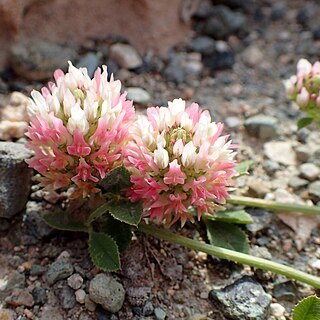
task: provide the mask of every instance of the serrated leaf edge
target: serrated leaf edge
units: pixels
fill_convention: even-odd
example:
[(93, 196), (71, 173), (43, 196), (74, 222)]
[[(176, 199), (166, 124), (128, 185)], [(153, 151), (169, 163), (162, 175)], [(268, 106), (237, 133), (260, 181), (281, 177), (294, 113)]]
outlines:
[(91, 259), (95, 266), (101, 270), (108, 272), (114, 272), (120, 270), (121, 270), (121, 262), (119, 248), (116, 242), (113, 237), (106, 233), (102, 232), (96, 232), (94, 233), (99, 233), (103, 234), (111, 239), (114, 243), (117, 248), (117, 259), (119, 263), (119, 268), (111, 269), (102, 268), (96, 265), (95, 264), (93, 258), (91, 254), (91, 244), (90, 240), (92, 233), (91, 231), (89, 234), (88, 249), (89, 247), (89, 255)]
[[(306, 301), (310, 299), (316, 299), (314, 300), (319, 302), (320, 305), (320, 298), (315, 295), (311, 295), (313, 296), (309, 296), (303, 299), (297, 303), (293, 310), (292, 314), (293, 320), (299, 320), (301, 319), (296, 319), (294, 318), (296, 310), (300, 306)], [(301, 320), (303, 320), (302, 318)]]

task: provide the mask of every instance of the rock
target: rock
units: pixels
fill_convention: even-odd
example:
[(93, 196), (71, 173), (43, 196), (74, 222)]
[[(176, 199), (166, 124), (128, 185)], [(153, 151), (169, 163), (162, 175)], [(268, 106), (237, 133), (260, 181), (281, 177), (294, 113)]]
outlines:
[(76, 290), (80, 288), (81, 288), (81, 287), (83, 283), (83, 278), (78, 274), (74, 274), (70, 276), (67, 280), (68, 285), (73, 289)]
[(260, 179), (253, 178), (248, 181), (248, 188), (249, 188), (248, 192), (249, 194), (255, 196), (253, 197), (263, 198), (269, 191), (270, 193), (270, 183), (267, 182)]
[(45, 289), (41, 287), (37, 287), (33, 289), (32, 294), (34, 300), (34, 304), (37, 305), (44, 305), (48, 300), (47, 294)]
[(86, 295), (85, 298), (85, 306), (88, 311), (94, 312), (96, 308), (96, 303), (95, 303), (90, 299), (89, 295)]
[(89, 52), (80, 59), (76, 65), (77, 68), (83, 67), (87, 68), (88, 72), (88, 75), (92, 78), (96, 69), (101, 65), (101, 63), (100, 59), (96, 53), (90, 52)]
[(297, 189), (301, 188), (307, 185), (308, 185), (309, 182), (307, 180), (299, 178), (300, 177), (293, 177), (291, 178), (290, 178), (289, 182), (289, 186), (296, 190)]
[(233, 66), (235, 62), (235, 56), (234, 52), (230, 49), (231, 50), (223, 51), (216, 51), (210, 55), (206, 55), (203, 57), (203, 61), (204, 65), (208, 67), (211, 71), (212, 74), (216, 71), (220, 70), (231, 69)]
[(320, 199), (320, 181), (316, 181), (309, 184), (308, 191), (308, 193), (317, 201), (319, 201)]
[(253, 220), (253, 223), (249, 224), (246, 225), (247, 229), (254, 234), (255, 234), (259, 231), (260, 231), (269, 226), (272, 220), (273, 215), (269, 212), (263, 209), (247, 209), (246, 211), (250, 214)]
[(133, 102), (144, 105), (149, 103), (151, 99), (151, 97), (149, 93), (145, 90), (139, 87), (129, 87), (126, 89), (127, 93), (127, 97), (125, 97), (129, 100), (133, 100)]
[(154, 312), (154, 307), (151, 301), (150, 301), (146, 302), (146, 303), (143, 308), (143, 315), (146, 316), (151, 316)]
[(188, 47), (191, 51), (195, 51), (206, 55), (211, 54), (215, 51), (216, 47), (216, 43), (215, 42), (212, 38), (204, 36), (199, 36), (193, 39), (192, 39), (188, 46)]
[(60, 280), (64, 279), (70, 276), (73, 272), (73, 267), (69, 260), (65, 258), (62, 258), (57, 260), (50, 265), (47, 273), (46, 276), (48, 284), (51, 285), (59, 280)]
[(308, 145), (300, 145), (295, 149), (296, 153), (296, 156), (297, 160), (304, 163), (307, 162), (312, 155), (312, 151)]
[(62, 308), (65, 309), (71, 309), (75, 306), (76, 302), (76, 297), (74, 292), (70, 287), (65, 284), (65, 281), (62, 281), (64, 282), (60, 285), (63, 287), (58, 287), (55, 291), (56, 296), (58, 297)]
[(28, 123), (24, 121), (14, 121), (4, 120), (0, 122), (0, 140), (9, 141), (14, 139), (18, 139), (24, 136), (25, 132), (26, 132), (28, 127)]
[(72, 48), (48, 41), (38, 40), (27, 40), (18, 42), (11, 47), (11, 66), (17, 75), (24, 77), (29, 80), (44, 80), (50, 78), (56, 69), (66, 69), (68, 60), (73, 61), (77, 55), (76, 51)]
[(76, 291), (75, 292), (76, 301), (81, 304), (84, 304), (85, 302), (86, 292), (82, 289), (80, 289)]
[(292, 281), (284, 281), (286, 282), (275, 283), (274, 286), (273, 293), (273, 297), (279, 300), (286, 300), (291, 301), (295, 300), (297, 293), (298, 293), (296, 288)]
[(0, 287), (0, 301), (4, 300), (15, 288), (24, 288), (25, 282), (25, 278), (24, 274), (19, 273), (19, 272), (15, 270), (8, 274), (8, 275), (3, 283)]
[(5, 300), (6, 303), (15, 307), (20, 306), (32, 307), (34, 304), (33, 296), (25, 289), (23, 289), (15, 288), (10, 296), (8, 296)]
[(278, 132), (277, 127), (278, 127), (278, 123), (276, 118), (268, 116), (262, 115), (256, 115), (245, 120), (244, 125), (248, 132), (253, 135), (263, 140), (267, 139), (274, 138), (277, 136)]
[(164, 74), (167, 80), (173, 82), (177, 84), (183, 83), (185, 80), (187, 75), (185, 70), (183, 66), (183, 60), (182, 55), (173, 54), (169, 59), (169, 62), (164, 71)]
[(313, 36), (314, 40), (318, 41), (319, 39), (320, 41), (320, 25), (319, 25), (314, 28), (313, 29)]
[(165, 320), (166, 316), (166, 312), (162, 309), (158, 307), (159, 308), (155, 308), (154, 311), (155, 316), (157, 320)]
[(0, 309), (0, 319), (3, 320), (13, 320), (17, 319), (16, 315), (14, 311), (9, 309)]
[(257, 47), (253, 45), (251, 45), (244, 50), (242, 54), (242, 58), (245, 64), (249, 66), (250, 67), (257, 67), (263, 61), (264, 57), (264, 55), (262, 51)]
[(277, 162), (284, 165), (295, 165), (296, 163), (295, 154), (292, 148), (292, 145), (290, 141), (271, 141), (264, 144), (264, 151), (266, 155), (269, 159)]
[(248, 319), (262, 320), (266, 319), (269, 306), (271, 302), (271, 296), (265, 292), (262, 286), (257, 282), (246, 276), (242, 277), (244, 278), (239, 279), (232, 284), (220, 290), (212, 290), (210, 293), (210, 298), (219, 306), (222, 313), (227, 317), (234, 319)]
[(272, 6), (271, 10), (270, 19), (274, 21), (279, 20), (284, 18), (286, 13), (286, 6), (282, 3), (276, 3)]
[(110, 274), (100, 273), (93, 278), (90, 282), (89, 289), (89, 295), (91, 300), (98, 304), (101, 304), (104, 309), (113, 313), (117, 312), (121, 309), (124, 302), (125, 295), (125, 291), (121, 283), (115, 280)]
[(65, 319), (61, 311), (61, 308), (57, 307), (54, 307), (49, 305), (45, 305), (42, 309), (40, 315), (40, 319), (38, 320), (49, 320), (47, 319), (54, 320), (63, 320)]
[(40, 215), (40, 213), (42, 214), (48, 211), (49, 210), (45, 209), (43, 204), (38, 202), (32, 201), (28, 201), (26, 207), (26, 212), (23, 219), (26, 226), (28, 230), (36, 239), (40, 240), (45, 238), (49, 236), (53, 233), (53, 228), (50, 227), (43, 219)]
[(238, 117), (234, 116), (229, 116), (231, 117), (226, 117), (225, 120), (225, 124), (231, 129), (236, 129), (240, 127), (241, 123), (240, 119)]
[(10, 142), (0, 142), (0, 217), (5, 218), (10, 218), (23, 209), (27, 201), (30, 188), (32, 171), (24, 161), (31, 156), (31, 152), (25, 148), (22, 144)]
[(305, 26), (309, 25), (307, 24), (314, 20), (313, 18), (315, 13), (314, 7), (308, 3), (306, 3), (298, 12), (296, 18), (297, 22), (302, 25)]
[(285, 309), (281, 304), (277, 303), (272, 303), (270, 306), (270, 311), (271, 315), (275, 317), (275, 318), (280, 320), (283, 315), (284, 317)]
[(276, 172), (279, 168), (280, 167), (278, 163), (274, 161), (267, 159), (264, 161), (263, 162), (263, 167), (267, 173), (271, 175), (272, 174)]
[(140, 56), (136, 50), (135, 48), (128, 44), (119, 43), (112, 45), (110, 48), (109, 58), (115, 61), (121, 68), (130, 69), (134, 69), (139, 67), (142, 66), (143, 62)]
[(40, 265), (36, 264), (32, 264), (32, 266), (30, 270), (30, 275), (33, 276), (38, 276), (43, 274), (46, 270), (46, 268)]
[(254, 245), (250, 248), (250, 255), (254, 256), (255, 257), (263, 258), (265, 259), (272, 260), (272, 256), (268, 249), (266, 247), (262, 247)]
[(319, 176), (320, 172), (320, 170), (317, 166), (312, 163), (305, 163), (301, 165), (299, 169), (302, 177), (305, 178), (310, 181), (316, 180)]
[(240, 31), (244, 26), (246, 22), (246, 16), (240, 12), (232, 11), (228, 8), (222, 5), (219, 5), (214, 7), (210, 17), (205, 23), (203, 30), (204, 34), (205, 34), (215, 39), (223, 39), (233, 33)]

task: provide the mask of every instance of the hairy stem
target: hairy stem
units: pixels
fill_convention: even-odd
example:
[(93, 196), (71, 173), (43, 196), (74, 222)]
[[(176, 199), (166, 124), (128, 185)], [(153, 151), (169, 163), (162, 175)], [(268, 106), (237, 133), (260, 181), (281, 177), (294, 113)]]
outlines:
[(271, 271), (302, 282), (310, 285), (316, 288), (320, 288), (320, 278), (281, 264), (269, 260), (256, 257), (231, 250), (203, 243), (174, 233), (166, 229), (159, 228), (155, 226), (142, 223), (139, 224), (138, 230), (142, 232), (153, 236), (160, 239), (184, 246), (188, 248), (207, 253), (207, 254), (228, 260), (244, 264), (261, 269)]
[(320, 207), (316, 206), (303, 205), (299, 204), (288, 203), (284, 203), (273, 201), (241, 196), (234, 196), (234, 195), (227, 199), (228, 203), (247, 206), (250, 207), (255, 207), (268, 209), (276, 211), (296, 213), (301, 213), (309, 215), (320, 215)]

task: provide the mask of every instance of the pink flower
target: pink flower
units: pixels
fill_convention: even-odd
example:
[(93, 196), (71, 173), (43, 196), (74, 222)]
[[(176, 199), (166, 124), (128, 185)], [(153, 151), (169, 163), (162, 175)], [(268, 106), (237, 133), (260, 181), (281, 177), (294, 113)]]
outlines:
[(145, 215), (160, 222), (164, 221), (167, 225), (171, 225), (180, 219), (182, 227), (188, 219), (195, 221), (188, 208), (193, 205), (197, 210), (198, 219), (200, 219), (203, 212), (213, 213), (224, 204), (228, 195), (230, 178), (236, 173), (233, 169), (235, 165), (233, 147), (227, 136), (220, 136), (224, 125), (212, 122), (208, 111), (201, 111), (196, 103), (185, 109), (185, 102), (180, 98), (168, 103), (168, 107), (156, 107), (147, 109), (147, 117), (141, 115), (132, 127), (130, 132), (133, 138), (128, 144), (125, 154), (125, 164), (131, 173), (132, 187), (126, 192), (132, 201), (142, 200)]
[(88, 76), (86, 68), (77, 69), (69, 62), (69, 70), (65, 75), (60, 69), (54, 72), (55, 83), (49, 83), (47, 88), (42, 88), (41, 92), (35, 91), (31, 92), (32, 100), (29, 112), (31, 120), (27, 135), (30, 140), (27, 145), (35, 152), (35, 156), (27, 161), (29, 166), (43, 174), (42, 183), (47, 189), (57, 189), (69, 187), (73, 182), (77, 189), (72, 197), (86, 196), (93, 192), (99, 191), (95, 186), (98, 181), (103, 178), (109, 170), (122, 163), (123, 159), (123, 150), (126, 146), (129, 138), (128, 130), (132, 123), (134, 116), (134, 109), (131, 101), (126, 100), (126, 94), (120, 94), (121, 85), (120, 81), (115, 81), (112, 76), (109, 82), (105, 65), (102, 72), (98, 67), (92, 79)]

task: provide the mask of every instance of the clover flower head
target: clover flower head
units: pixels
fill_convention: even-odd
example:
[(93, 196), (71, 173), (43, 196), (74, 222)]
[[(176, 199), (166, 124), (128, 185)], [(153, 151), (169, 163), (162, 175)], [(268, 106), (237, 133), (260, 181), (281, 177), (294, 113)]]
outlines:
[(106, 66), (97, 69), (92, 80), (88, 75), (86, 68), (75, 68), (70, 61), (67, 74), (60, 70), (54, 72), (55, 83), (50, 82), (47, 87), (42, 88), (41, 93), (35, 90), (31, 94), (32, 98), (29, 109), (30, 125), (26, 134), (29, 138), (28, 146), (36, 153), (31, 159), (27, 160), (28, 164), (42, 175), (42, 183), (47, 190), (63, 188), (75, 184), (78, 188), (72, 197), (84, 196), (99, 190), (94, 186), (99, 180), (104, 178), (108, 171), (121, 163), (123, 150), (128, 140), (128, 129), (134, 117), (134, 109), (131, 101), (126, 100), (126, 94), (120, 94), (121, 85), (120, 81), (114, 80), (112, 75), (109, 82)]
[(292, 76), (287, 80), (283, 81), (286, 89), (287, 95), (291, 100), (295, 101), (302, 111), (305, 111), (310, 113), (315, 114), (314, 111), (319, 114), (320, 102), (320, 62), (316, 62), (312, 65), (308, 60), (304, 59), (299, 59), (297, 66), (297, 74)]
[(132, 140), (128, 144), (125, 154), (124, 162), (131, 174), (132, 187), (126, 192), (132, 201), (142, 200), (145, 215), (160, 222), (164, 221), (168, 227), (180, 219), (182, 227), (188, 219), (194, 222), (194, 219), (188, 210), (190, 206), (196, 207), (198, 219), (200, 219), (203, 212), (213, 213), (224, 204), (230, 190), (229, 183), (231, 178), (235, 173), (234, 148), (227, 136), (221, 136), (224, 124), (212, 122), (208, 111), (201, 111), (196, 103), (191, 104), (187, 109), (182, 99), (176, 99), (168, 103), (168, 107), (152, 107), (147, 110), (147, 116), (140, 116), (131, 129)]

